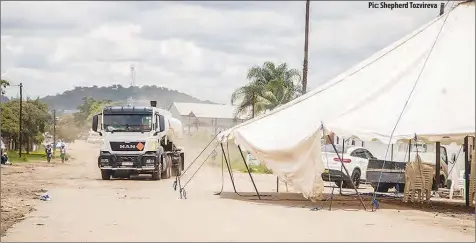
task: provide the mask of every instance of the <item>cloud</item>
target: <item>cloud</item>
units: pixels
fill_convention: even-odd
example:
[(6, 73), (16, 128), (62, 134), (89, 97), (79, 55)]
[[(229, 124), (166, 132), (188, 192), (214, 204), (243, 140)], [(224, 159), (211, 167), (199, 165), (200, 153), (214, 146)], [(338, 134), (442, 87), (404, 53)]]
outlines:
[[(252, 65), (259, 65), (266, 61), (287, 62), (291, 67), (301, 69), (303, 56), (305, 3), (298, 1), (271, 2), (267, 1), (173, 2), (12, 2), (1, 2), (1, 50), (2, 72), (8, 71), (7, 78), (16, 83), (22, 82), (30, 96), (42, 96), (59, 93), (76, 86), (121, 84), (127, 86), (130, 82), (129, 66), (134, 63), (136, 72), (136, 85), (158, 85), (184, 92), (199, 98), (228, 103), (233, 90), (246, 83), (246, 72)], [(366, 2), (319, 2), (311, 2), (311, 22), (309, 66), (309, 87), (314, 88), (358, 62), (437, 16), (439, 9), (369, 9)], [(7, 94), (15, 96), (17, 92), (11, 87)]]

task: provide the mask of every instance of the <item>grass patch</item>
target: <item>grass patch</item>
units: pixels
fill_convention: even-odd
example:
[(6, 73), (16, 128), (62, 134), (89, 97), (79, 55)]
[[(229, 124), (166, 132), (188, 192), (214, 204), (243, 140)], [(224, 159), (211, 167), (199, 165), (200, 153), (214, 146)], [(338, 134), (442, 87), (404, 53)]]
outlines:
[[(29, 162), (42, 161), (46, 161), (47, 159), (46, 157), (46, 153), (40, 150), (39, 151), (31, 152), (27, 155), (26, 152), (22, 153), (22, 157), (20, 159), (18, 152), (19, 151), (8, 151), (7, 153), (8, 155), (8, 159), (10, 163), (17, 162)], [(58, 149), (56, 152), (55, 150), (55, 154), (52, 159), (60, 159), (60, 153)], [(72, 159), (70, 155), (66, 154), (66, 160)]]
[(30, 154), (22, 153), (22, 157), (20, 159), (18, 152), (18, 151), (7, 151), (9, 163), (10, 162), (24, 162), (35, 161), (46, 160), (46, 156), (44, 153), (34, 152), (30, 152)]
[[(228, 159), (228, 155), (233, 169), (233, 170), (238, 171), (245, 173), (247, 173), (246, 167), (244, 163), (243, 159), (237, 146), (231, 141), (230, 141), (228, 145), (229, 154), (228, 152), (227, 157)], [(272, 174), (273, 172), (263, 164), (256, 165), (252, 164), (248, 164), (251, 173), (268, 174)], [(218, 154), (217, 158), (221, 159), (222, 153), (219, 153)], [(243, 152), (243, 157), (247, 158), (246, 152)], [(227, 151), (226, 146), (224, 143), (224, 147), (226, 153)], [(221, 152), (221, 148), (220, 147), (220, 152)]]
[[(247, 166), (249, 167), (251, 173), (268, 174), (273, 174), (273, 172), (272, 170), (267, 168), (264, 164), (256, 165), (251, 164)], [(247, 173), (246, 167), (242, 169), (240, 169), (240, 172)], [(245, 167), (243, 163), (243, 167)]]

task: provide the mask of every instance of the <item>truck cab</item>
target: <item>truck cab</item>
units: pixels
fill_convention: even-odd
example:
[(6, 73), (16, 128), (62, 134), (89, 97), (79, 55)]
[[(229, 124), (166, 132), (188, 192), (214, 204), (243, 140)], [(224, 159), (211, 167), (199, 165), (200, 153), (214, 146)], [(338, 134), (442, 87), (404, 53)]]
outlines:
[(128, 178), (132, 175), (143, 174), (152, 174), (152, 179), (157, 180), (170, 178), (174, 174), (179, 174), (183, 169), (183, 151), (175, 146), (174, 142), (181, 134), (182, 130), (180, 121), (174, 119), (168, 111), (154, 107), (156, 103), (152, 102), (150, 107), (142, 106), (111, 106), (105, 107), (101, 113), (93, 116), (92, 130), (98, 133), (102, 137), (100, 145), (100, 152), (98, 158), (98, 166), (101, 171), (102, 180), (109, 180), (111, 177), (116, 178)]

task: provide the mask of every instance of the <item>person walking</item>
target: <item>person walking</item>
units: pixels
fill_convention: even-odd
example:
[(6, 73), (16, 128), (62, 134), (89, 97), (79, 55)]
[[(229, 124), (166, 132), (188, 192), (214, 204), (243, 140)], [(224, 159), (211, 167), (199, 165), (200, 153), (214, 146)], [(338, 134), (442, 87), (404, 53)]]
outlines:
[(216, 149), (212, 151), (211, 155), (212, 165), (216, 165), (216, 160), (217, 154)]

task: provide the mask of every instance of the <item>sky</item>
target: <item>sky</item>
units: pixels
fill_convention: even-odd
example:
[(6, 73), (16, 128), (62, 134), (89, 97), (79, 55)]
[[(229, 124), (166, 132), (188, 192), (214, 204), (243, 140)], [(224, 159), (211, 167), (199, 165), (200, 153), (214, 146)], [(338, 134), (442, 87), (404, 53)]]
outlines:
[[(197, 2), (173, 1), (155, 2), (150, 1), (122, 2), (39, 2), (1, 1), (1, 65), (2, 79), (10, 80), (13, 84), (23, 83), (26, 95), (36, 97), (56, 94), (80, 86), (108, 86), (113, 84), (130, 85), (130, 66), (134, 64), (136, 85), (157, 85), (189, 94), (200, 99), (229, 104), (231, 93), (237, 88), (247, 83), (246, 74), (248, 69), (255, 65), (260, 65), (267, 61), (278, 63), (286, 62), (292, 68), (302, 69), (304, 50), (305, 1), (241, 1)], [(371, 9), (367, 1), (344, 2), (340, 1), (314, 1), (310, 8), (309, 65), (308, 83), (309, 89), (313, 89), (436, 17), (440, 9)], [(10, 87), (7, 91), (8, 96), (18, 96), (18, 88)]]

